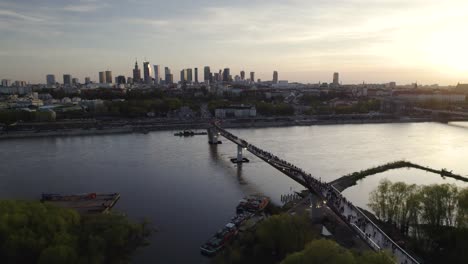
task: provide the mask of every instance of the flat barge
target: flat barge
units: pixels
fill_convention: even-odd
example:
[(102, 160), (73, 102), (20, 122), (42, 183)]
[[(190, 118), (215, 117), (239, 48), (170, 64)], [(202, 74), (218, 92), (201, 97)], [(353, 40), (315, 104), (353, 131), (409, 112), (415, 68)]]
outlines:
[(93, 193), (75, 194), (67, 195), (44, 193), (42, 195), (41, 202), (48, 203), (64, 208), (73, 209), (77, 211), (81, 214), (86, 214), (107, 213), (111, 210), (120, 198), (120, 193)]

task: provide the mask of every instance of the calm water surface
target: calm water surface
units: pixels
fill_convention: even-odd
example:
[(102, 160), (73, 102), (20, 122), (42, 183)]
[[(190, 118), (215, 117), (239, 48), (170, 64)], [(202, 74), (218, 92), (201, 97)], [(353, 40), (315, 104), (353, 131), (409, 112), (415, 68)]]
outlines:
[[(150, 246), (137, 253), (134, 263), (208, 263), (199, 253), (199, 246), (234, 215), (237, 201), (247, 194), (262, 193), (271, 197), (278, 204), (281, 195), (304, 189), (302, 187), (249, 153), (244, 155), (252, 161), (239, 167), (230, 163), (229, 158), (236, 156), (236, 146), (225, 139), (220, 146), (209, 146), (206, 136), (187, 138), (174, 137), (170, 131), (144, 134), (28, 139), (0, 141), (0, 198), (29, 199), (39, 199), (41, 192), (68, 193), (93, 192), (120, 192), (122, 197), (115, 208), (134, 219), (148, 218), (158, 230)], [(340, 125), (257, 129), (231, 129), (233, 133), (260, 147), (288, 160), (323, 180), (330, 181), (345, 174), (392, 161), (403, 159), (435, 168), (446, 168), (462, 175), (468, 175), (468, 123), (439, 124), (435, 123)], [(369, 192), (384, 178), (412, 183), (425, 184), (449, 182), (464, 186), (468, 185), (452, 180), (444, 180), (440, 176), (411, 169), (402, 169), (386, 172), (366, 179), (345, 191), (345, 195), (358, 205), (366, 207)]]

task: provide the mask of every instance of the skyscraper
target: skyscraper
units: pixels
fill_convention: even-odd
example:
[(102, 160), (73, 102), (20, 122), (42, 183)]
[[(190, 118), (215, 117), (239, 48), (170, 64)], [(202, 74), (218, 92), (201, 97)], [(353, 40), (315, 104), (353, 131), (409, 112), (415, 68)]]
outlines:
[(184, 69), (180, 71), (180, 82), (182, 83), (187, 81), (186, 76), (186, 69)]
[(112, 71), (106, 71), (105, 73), (106, 79), (106, 83), (112, 83)]
[(192, 83), (193, 81), (193, 74), (192, 69), (186, 69), (186, 78), (187, 82)]
[(240, 76), (241, 80), (245, 80), (245, 71), (242, 70), (240, 73)]
[(91, 81), (90, 77), (85, 77), (85, 84), (87, 84), (91, 83)]
[(161, 78), (160, 74), (161, 74), (160, 70), (160, 66), (159, 65), (155, 65), (153, 66), (154, 70), (154, 83), (155, 85), (159, 85), (160, 83), (160, 78)]
[(2, 83), (1, 83), (3, 87), (10, 87), (11, 85), (12, 84), (10, 79), (2, 79)]
[(105, 83), (106, 79), (105, 76), (105, 72), (101, 71), (103, 72), (99, 72), (99, 83)]
[(72, 84), (74, 85), (78, 85), (79, 83), (79, 79), (77, 78), (72, 78)]
[(209, 81), (213, 81), (211, 80), (210, 79), (211, 73), (210, 68), (209, 66), (205, 66), (204, 69), (204, 80), (205, 82)]
[(336, 71), (333, 75), (333, 84), (335, 85), (339, 85), (339, 73), (337, 72)]
[(165, 83), (168, 84), (172, 84), (173, 82), (173, 75), (172, 75), (170, 70), (169, 67), (165, 67)]
[(150, 65), (148, 61), (144, 61), (143, 64), (144, 81), (146, 84), (150, 84), (152, 83), (151, 70)]
[(72, 79), (72, 78), (70, 74), (64, 74), (63, 77), (63, 84), (65, 85), (69, 85), (70, 87)]
[(54, 85), (56, 81), (55, 80), (55, 75), (51, 74), (48, 74), (46, 77), (46, 79), (47, 85), (52, 86), (50, 85)]
[(227, 82), (230, 81), (230, 70), (229, 68), (225, 68), (223, 72), (223, 81)]
[(250, 80), (251, 82), (255, 82), (255, 72), (250, 72)]
[(194, 68), (194, 79), (195, 83), (198, 83), (198, 68)]
[(279, 72), (275, 71), (273, 73), (273, 83), (276, 84), (278, 83), (278, 73)]
[(137, 83), (141, 82), (141, 72), (139, 68), (138, 69), (138, 64), (136, 60), (135, 65), (135, 66), (133, 70), (133, 82), (135, 83)]

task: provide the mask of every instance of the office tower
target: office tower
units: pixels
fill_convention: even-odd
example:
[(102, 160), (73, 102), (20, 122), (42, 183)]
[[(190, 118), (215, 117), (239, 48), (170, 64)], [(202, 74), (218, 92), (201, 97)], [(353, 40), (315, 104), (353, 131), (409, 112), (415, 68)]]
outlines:
[(171, 73), (170, 69), (167, 67), (165, 67), (165, 83), (168, 84), (172, 84), (173, 82), (173, 75)]
[(198, 68), (194, 68), (194, 79), (195, 83), (198, 83)]
[(133, 82), (135, 83), (137, 83), (141, 82), (141, 72), (139, 68), (138, 69), (138, 64), (136, 60), (135, 65), (135, 66), (133, 70)]
[(241, 80), (245, 80), (245, 71), (241, 71), (240, 74), (240, 76)]
[(250, 72), (250, 80), (251, 82), (255, 82), (255, 72)]
[(85, 84), (87, 84), (91, 83), (91, 81), (90, 77), (85, 77)]
[(278, 73), (279, 72), (275, 71), (273, 73), (273, 83), (276, 84), (278, 83)]
[(54, 85), (55, 83), (55, 75), (51, 74), (47, 74), (49, 75), (46, 75), (46, 81), (47, 85)]
[(74, 85), (78, 85), (79, 83), (79, 79), (77, 78), (72, 78), (72, 84)]
[(105, 71), (106, 84), (107, 83), (112, 83), (112, 71)]
[(333, 75), (333, 84), (335, 85), (339, 85), (339, 73), (337, 72), (336, 71)]
[(125, 76), (119, 75), (121, 76), (117, 76), (116, 79), (116, 83), (119, 84), (126, 84), (126, 80)]
[(2, 86), (5, 87), (10, 87), (11, 85), (11, 80), (7, 79), (2, 79)]
[(218, 73), (218, 80), (216, 81), (224, 81), (222, 80), (223, 76), (223, 73), (221, 69), (220, 69)]
[(71, 85), (71, 80), (72, 78), (70, 74), (64, 74), (63, 77), (63, 84), (66, 85)]
[(184, 69), (180, 71), (180, 82), (186, 82), (186, 70)]
[(105, 72), (99, 72), (99, 83), (105, 83)]
[(213, 79), (216, 81), (218, 81), (220, 78), (219, 73), (214, 73)]
[(210, 81), (211, 81), (210, 78), (211, 73), (210, 68), (209, 66), (205, 66), (204, 69), (204, 80), (205, 82)]
[(151, 70), (150, 65), (148, 61), (144, 61), (143, 64), (144, 81), (146, 84), (150, 84), (152, 83)]
[(186, 78), (187, 82), (192, 83), (193, 81), (193, 74), (192, 69), (186, 69)]
[(131, 77), (127, 77), (127, 84), (132, 84), (133, 82), (133, 78)]
[(230, 70), (229, 68), (225, 68), (223, 72), (223, 81), (227, 82), (230, 81)]
[(160, 83), (161, 73), (161, 69), (159, 65), (155, 65), (153, 66), (154, 70), (154, 83), (155, 85), (159, 85)]

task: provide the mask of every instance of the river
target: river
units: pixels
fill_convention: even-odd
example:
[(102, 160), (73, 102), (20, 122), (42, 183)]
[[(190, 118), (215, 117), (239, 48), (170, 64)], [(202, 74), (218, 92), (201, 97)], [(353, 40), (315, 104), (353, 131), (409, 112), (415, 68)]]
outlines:
[[(119, 192), (122, 196), (115, 208), (133, 219), (148, 218), (158, 231), (153, 237), (150, 246), (139, 251), (134, 259), (134, 263), (208, 263), (207, 259), (199, 255), (199, 246), (234, 215), (237, 201), (247, 194), (260, 193), (270, 196), (275, 203), (280, 203), (280, 195), (304, 189), (302, 187), (251, 154), (244, 153), (252, 162), (237, 167), (228, 160), (236, 155), (236, 145), (222, 138), (223, 144), (216, 146), (208, 145), (206, 136), (183, 138), (173, 136), (173, 130), (146, 134), (131, 134), (24, 139), (0, 141), (0, 199), (39, 199), (42, 192), (65, 193), (100, 192)], [(439, 169), (446, 168), (460, 175), (468, 175), (466, 160), (468, 156), (468, 123), (405, 123), (401, 124), (372, 124), (246, 129), (229, 129), (236, 135), (295, 164), (323, 180), (330, 181), (348, 173), (402, 159)], [(363, 180), (343, 193), (359, 206), (366, 207), (368, 195), (382, 178), (424, 184), (449, 182), (464, 186), (468, 185), (450, 179), (444, 180), (440, 176), (420, 171), (404, 169), (386, 172)]]

